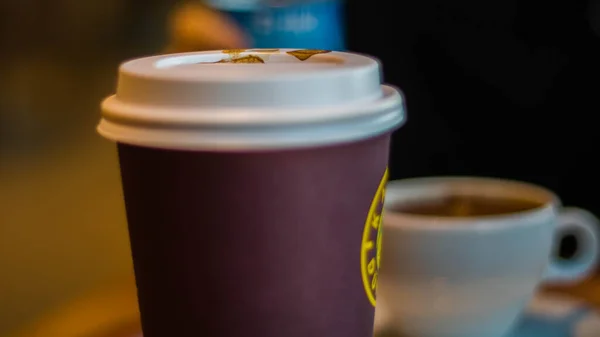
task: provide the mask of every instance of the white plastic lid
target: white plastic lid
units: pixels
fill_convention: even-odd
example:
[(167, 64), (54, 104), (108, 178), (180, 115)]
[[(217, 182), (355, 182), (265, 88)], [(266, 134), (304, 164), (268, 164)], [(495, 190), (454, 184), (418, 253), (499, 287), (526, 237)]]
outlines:
[(201, 52), (158, 56), (138, 59), (124, 63), (120, 66), (117, 93), (102, 102), (102, 118), (97, 131), (105, 137), (118, 142), (143, 146), (179, 149), (251, 150), (314, 146), (353, 141), (382, 134), (400, 126), (405, 118), (402, 96), (396, 88), (381, 85), (379, 62), (369, 57), (350, 53), (315, 50), (262, 49)]

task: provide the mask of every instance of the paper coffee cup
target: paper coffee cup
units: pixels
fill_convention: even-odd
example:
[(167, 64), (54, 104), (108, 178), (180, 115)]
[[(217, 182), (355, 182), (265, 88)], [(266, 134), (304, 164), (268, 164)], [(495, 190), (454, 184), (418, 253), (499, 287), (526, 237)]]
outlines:
[(106, 138), (117, 141), (143, 329), (146, 337), (216, 335), (227, 337), (249, 336), (276, 337), (332, 336), (371, 337), (379, 260), (380, 224), (391, 132), (405, 121), (402, 97), (396, 88), (380, 85), (380, 64), (370, 57), (348, 53), (307, 50), (234, 50), (157, 56), (130, 61), (121, 65), (117, 93), (102, 102), (103, 117), (97, 130)]

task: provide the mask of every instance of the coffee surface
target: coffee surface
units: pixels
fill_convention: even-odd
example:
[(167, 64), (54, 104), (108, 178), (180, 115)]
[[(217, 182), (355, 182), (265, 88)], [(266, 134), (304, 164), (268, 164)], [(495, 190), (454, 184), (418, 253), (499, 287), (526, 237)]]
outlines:
[(485, 197), (459, 196), (447, 196), (434, 199), (427, 199), (417, 200), (392, 206), (390, 209), (394, 212), (418, 215), (457, 217), (480, 216), (506, 214), (520, 212), (536, 208), (541, 206), (541, 204), (533, 201), (516, 199)]

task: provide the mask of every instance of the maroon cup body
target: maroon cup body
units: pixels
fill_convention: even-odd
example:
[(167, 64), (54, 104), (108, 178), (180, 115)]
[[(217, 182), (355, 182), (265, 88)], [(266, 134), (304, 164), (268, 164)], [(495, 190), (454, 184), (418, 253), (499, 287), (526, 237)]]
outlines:
[(195, 337), (200, 336), (245, 337), (371, 337), (373, 332), (374, 302), (378, 264), (374, 264), (377, 247), (373, 245), (379, 232), (373, 218), (373, 210), (380, 215), (388, 156), (390, 137), (389, 133), (350, 143), (308, 148), (259, 151), (197, 151), (169, 150), (118, 144), (118, 149), (144, 337)]

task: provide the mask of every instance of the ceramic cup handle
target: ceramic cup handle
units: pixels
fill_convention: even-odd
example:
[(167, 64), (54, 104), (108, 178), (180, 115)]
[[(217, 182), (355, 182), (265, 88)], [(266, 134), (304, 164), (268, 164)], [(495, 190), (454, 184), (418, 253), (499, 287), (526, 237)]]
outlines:
[(574, 256), (567, 260), (559, 258), (556, 253), (552, 256), (544, 281), (551, 283), (567, 283), (577, 281), (589, 275), (595, 268), (599, 261), (599, 236), (600, 222), (594, 215), (587, 211), (579, 208), (566, 207), (559, 211), (558, 220), (556, 231), (555, 246), (560, 246), (560, 242), (563, 237), (567, 235), (573, 235), (577, 242), (577, 248)]

